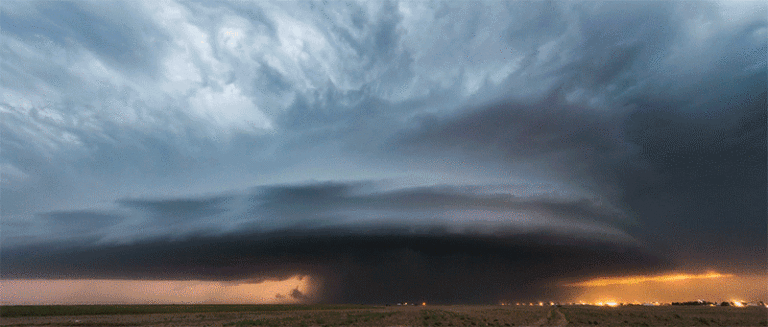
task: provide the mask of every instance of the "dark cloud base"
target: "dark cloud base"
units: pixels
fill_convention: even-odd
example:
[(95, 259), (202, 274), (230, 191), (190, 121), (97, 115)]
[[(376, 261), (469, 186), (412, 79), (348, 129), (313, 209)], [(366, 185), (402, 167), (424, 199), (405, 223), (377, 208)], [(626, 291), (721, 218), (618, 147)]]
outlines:
[(320, 230), (288, 230), (270, 233), (193, 237), (183, 240), (159, 240), (128, 245), (97, 246), (67, 245), (31, 247), (3, 252), (2, 278), (63, 278), (203, 280), (281, 280), (297, 275), (309, 275), (315, 283), (313, 301), (332, 303), (387, 303), (405, 301), (427, 301), (431, 303), (495, 303), (500, 300), (523, 300), (528, 301), (565, 298), (567, 290), (556, 286), (564, 279), (601, 275), (657, 272), (670, 267), (668, 262), (632, 246), (580, 240), (565, 235), (541, 234), (455, 234), (439, 229), (420, 231), (396, 227), (364, 231), (344, 228)]
[(605, 112), (569, 104), (563, 91), (555, 88), (544, 100), (532, 103), (502, 102), (471, 108), (455, 116), (427, 115), (416, 119), (415, 127), (394, 139), (391, 150), (410, 155), (444, 157), (461, 155), (468, 158), (482, 158), (502, 161), (513, 171), (520, 162), (534, 162), (561, 180), (603, 196), (621, 212), (621, 219), (638, 221), (636, 225), (628, 225), (627, 232), (641, 240), (648, 240), (654, 251), (670, 253), (674, 260), (708, 262), (698, 267), (739, 272), (766, 272), (766, 261), (768, 194), (768, 147), (766, 143), (768, 125), (767, 74), (763, 71), (730, 81), (722, 79), (700, 83), (701, 90), (684, 97), (646, 96), (626, 99), (626, 104)]

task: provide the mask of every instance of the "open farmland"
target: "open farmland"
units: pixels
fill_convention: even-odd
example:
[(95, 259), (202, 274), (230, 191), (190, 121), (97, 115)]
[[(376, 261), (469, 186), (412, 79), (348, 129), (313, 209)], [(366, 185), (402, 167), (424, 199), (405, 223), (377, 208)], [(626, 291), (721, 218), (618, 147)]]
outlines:
[(519, 308), (496, 306), (315, 306), (257, 305), (239, 306), (235, 305), (167, 306), (93, 306), (89, 315), (81, 314), (89, 310), (88, 306), (68, 306), (2, 307), (2, 326), (511, 326), (540, 325), (543, 317), (545, 322), (551, 308), (543, 307)]
[(610, 326), (768, 326), (768, 310), (764, 307), (752, 307), (740, 308), (736, 307), (684, 306), (660, 306), (656, 307), (634, 306), (610, 307), (582, 306), (567, 306), (559, 309), (567, 318), (570, 326), (585, 326), (589, 325)]
[(645, 307), (638, 306), (618, 307), (569, 306), (557, 307), (475, 306), (377, 306), (269, 305), (157, 305), (102, 306), (4, 306), (1, 311), (3, 318), (0, 326), (596, 326), (766, 326), (766, 308), (760, 307), (741, 308), (725, 307), (685, 307), (679, 306)]

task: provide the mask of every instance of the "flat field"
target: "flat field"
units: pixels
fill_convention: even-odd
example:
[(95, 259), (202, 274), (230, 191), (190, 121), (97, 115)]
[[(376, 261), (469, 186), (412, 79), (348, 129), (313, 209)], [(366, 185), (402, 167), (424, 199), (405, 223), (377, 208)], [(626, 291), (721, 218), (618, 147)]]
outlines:
[(636, 306), (618, 307), (567, 306), (557, 307), (477, 306), (452, 305), (448, 306), (370, 306), (348, 305), (99, 305), (91, 306), (0, 306), (0, 326), (768, 326), (768, 309), (761, 307), (735, 308), (731, 307), (699, 307), (677, 306), (647, 307)]
[(582, 306), (565, 306), (558, 309), (567, 317), (570, 326), (694, 326), (768, 326), (768, 310), (764, 307), (743, 307), (675, 306), (646, 307), (642, 306), (606, 307)]

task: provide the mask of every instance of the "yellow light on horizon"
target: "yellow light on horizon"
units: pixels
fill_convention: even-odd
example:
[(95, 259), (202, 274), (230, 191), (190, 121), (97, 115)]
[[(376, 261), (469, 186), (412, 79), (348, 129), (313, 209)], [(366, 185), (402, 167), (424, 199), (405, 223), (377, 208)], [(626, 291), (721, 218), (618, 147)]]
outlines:
[(613, 285), (622, 285), (635, 284), (647, 282), (671, 282), (690, 279), (701, 279), (724, 278), (732, 277), (735, 275), (729, 274), (722, 274), (715, 272), (710, 272), (702, 274), (686, 274), (682, 273), (651, 276), (639, 276), (617, 277), (600, 277), (585, 281), (574, 283), (568, 283), (563, 286), (593, 287)]
[(768, 291), (765, 287), (765, 281), (768, 275), (745, 275), (711, 272), (700, 274), (686, 274), (679, 271), (674, 273), (652, 276), (631, 276), (608, 278), (596, 278), (570, 284), (561, 283), (573, 287), (574, 295), (573, 300), (584, 301), (588, 303), (606, 302), (629, 303), (650, 303), (659, 301), (665, 303), (690, 301), (696, 299), (705, 299), (718, 302), (734, 299), (768, 299)]

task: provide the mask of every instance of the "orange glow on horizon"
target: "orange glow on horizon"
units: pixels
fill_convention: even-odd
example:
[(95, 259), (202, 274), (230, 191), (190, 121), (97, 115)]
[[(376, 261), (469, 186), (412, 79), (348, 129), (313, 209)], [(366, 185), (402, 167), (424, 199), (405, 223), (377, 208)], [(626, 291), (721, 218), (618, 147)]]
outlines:
[(311, 299), (311, 285), (309, 277), (295, 276), (281, 281), (263, 281), (258, 283), (239, 281), (196, 281), (128, 280), (101, 280), (87, 279), (65, 280), (0, 280), (0, 304), (5, 305), (94, 304), (171, 304), (236, 303), (241, 304), (282, 303), (298, 303)]
[(715, 272), (710, 272), (703, 274), (687, 274), (681, 273), (652, 276), (639, 276), (617, 277), (601, 277), (581, 282), (565, 284), (565, 286), (596, 287), (614, 285), (623, 285), (636, 284), (648, 282), (672, 282), (691, 279), (700, 279), (723, 278), (733, 277), (735, 275), (729, 274), (722, 274)]
[(572, 302), (582, 302), (606, 305), (611, 302), (620, 303), (639, 303), (646, 304), (680, 302), (702, 300), (714, 302), (734, 302), (734, 298), (750, 302), (766, 301), (768, 297), (768, 290), (765, 286), (766, 275), (739, 275), (711, 272), (700, 274), (674, 272), (667, 274), (652, 276), (633, 276), (605, 278), (597, 278), (580, 282), (560, 285), (573, 287)]

